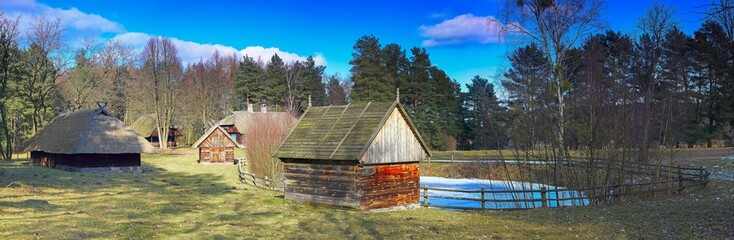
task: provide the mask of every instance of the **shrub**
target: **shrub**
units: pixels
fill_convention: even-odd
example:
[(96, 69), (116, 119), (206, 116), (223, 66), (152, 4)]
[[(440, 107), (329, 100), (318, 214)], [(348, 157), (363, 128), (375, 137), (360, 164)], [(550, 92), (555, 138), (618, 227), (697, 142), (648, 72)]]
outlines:
[(246, 147), (245, 151), (250, 171), (257, 176), (266, 176), (271, 179), (281, 179), (283, 175), (283, 165), (278, 159), (271, 156), (274, 151), (287, 136), (288, 133), (295, 123), (295, 119), (288, 115), (259, 114), (252, 119), (250, 127), (245, 134), (245, 138), (244, 142)]

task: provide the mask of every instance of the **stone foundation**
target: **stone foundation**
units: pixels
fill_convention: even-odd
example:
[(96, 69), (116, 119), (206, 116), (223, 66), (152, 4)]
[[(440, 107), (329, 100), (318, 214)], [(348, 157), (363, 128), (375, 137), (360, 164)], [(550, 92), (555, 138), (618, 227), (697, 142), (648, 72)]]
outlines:
[(61, 165), (56, 165), (55, 168), (73, 172), (96, 173), (142, 173), (142, 168), (139, 166), (135, 166), (113, 167), (77, 167)]
[(420, 208), (420, 204), (407, 204), (403, 205), (395, 206), (385, 208), (381, 208), (369, 210), (366, 212), (389, 212), (396, 211), (409, 210), (416, 209)]

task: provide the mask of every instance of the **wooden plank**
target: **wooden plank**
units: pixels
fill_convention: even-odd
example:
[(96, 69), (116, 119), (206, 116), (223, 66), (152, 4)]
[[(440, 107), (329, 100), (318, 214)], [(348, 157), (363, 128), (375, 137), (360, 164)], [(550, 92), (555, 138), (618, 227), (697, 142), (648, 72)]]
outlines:
[(284, 183), (288, 186), (297, 186), (317, 188), (318, 187), (328, 187), (329, 189), (342, 190), (348, 190), (348, 189), (356, 191), (357, 187), (356, 182), (347, 182), (325, 181), (304, 180), (302, 179), (286, 179)]
[(315, 196), (319, 196), (339, 198), (343, 198), (356, 199), (357, 195), (355, 189), (338, 190), (337, 189), (322, 187), (309, 187), (288, 185), (287, 184), (286, 188), (288, 192)]
[(285, 175), (286, 179), (313, 179), (321, 181), (336, 181), (351, 182), (356, 181), (356, 178), (352, 176), (334, 175), (325, 175), (327, 176), (322, 175), (300, 174), (296, 173), (292, 173), (286, 172)]
[(333, 205), (338, 206), (342, 206), (356, 208), (359, 202), (355, 199), (337, 198), (331, 197), (317, 196), (288, 192), (284, 193), (286, 199), (301, 202), (307, 202), (319, 204)]

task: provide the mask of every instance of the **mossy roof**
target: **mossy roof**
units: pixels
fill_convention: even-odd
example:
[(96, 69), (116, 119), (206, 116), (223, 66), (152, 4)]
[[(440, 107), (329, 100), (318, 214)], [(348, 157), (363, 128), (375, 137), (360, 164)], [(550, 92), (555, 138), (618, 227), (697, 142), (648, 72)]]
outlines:
[(337, 106), (311, 107), (306, 111), (284, 141), (274, 153), (274, 157), (285, 159), (349, 160), (359, 160), (384, 124), (394, 108), (398, 108), (413, 132), (426, 152), (431, 153), (410, 119), (399, 103), (395, 102), (368, 102)]
[(125, 123), (114, 117), (103, 108), (84, 110), (62, 114), (53, 119), (51, 122), (28, 141), (25, 148), (26, 151), (41, 151), (50, 153), (65, 154), (110, 154), (133, 153), (154, 153), (155, 149), (150, 143), (136, 133), (129, 127)]

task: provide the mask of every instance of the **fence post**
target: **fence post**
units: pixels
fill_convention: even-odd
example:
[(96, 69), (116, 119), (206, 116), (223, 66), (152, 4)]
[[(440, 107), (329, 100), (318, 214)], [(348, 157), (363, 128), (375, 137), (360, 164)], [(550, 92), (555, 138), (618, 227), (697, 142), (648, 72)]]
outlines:
[(547, 206), (547, 198), (546, 193), (547, 195), (546, 187), (541, 187), (540, 194), (541, 192), (541, 206), (542, 208), (546, 208)]
[(682, 170), (680, 166), (681, 165), (676, 165), (679, 185), (678, 188), (678, 192), (679, 194), (682, 193), (683, 187), (683, 183)]
[(701, 168), (699, 170), (699, 175), (698, 180), (699, 178), (699, 184), (704, 185), (705, 183), (704, 174), (704, 170), (705, 169)]
[(265, 176), (264, 179), (265, 185), (267, 188), (271, 188), (270, 180), (268, 176)]
[(481, 207), (484, 211), (485, 207), (485, 189), (483, 188), (481, 188)]
[(257, 186), (256, 179), (254, 174), (249, 175), (252, 177), (253, 185), (256, 186)]
[(424, 207), (428, 207), (428, 186), (426, 185), (424, 185), (423, 198), (423, 205)]
[(709, 178), (710, 174), (707, 170), (703, 169), (705, 173), (704, 176), (704, 182), (703, 186), (706, 187), (706, 186), (709, 182)]

